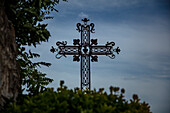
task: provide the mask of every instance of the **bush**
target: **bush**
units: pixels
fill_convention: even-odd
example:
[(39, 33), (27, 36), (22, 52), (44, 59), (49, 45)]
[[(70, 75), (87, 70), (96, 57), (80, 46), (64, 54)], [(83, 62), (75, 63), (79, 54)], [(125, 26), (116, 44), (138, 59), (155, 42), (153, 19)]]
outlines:
[(3, 112), (14, 113), (150, 113), (150, 108), (148, 104), (144, 102), (140, 102), (140, 100), (136, 94), (134, 94), (130, 100), (130, 101), (125, 100), (124, 97), (125, 90), (123, 89), (122, 88), (119, 92), (120, 87), (110, 87), (110, 95), (105, 92), (104, 93), (104, 88), (99, 89), (99, 91), (94, 90), (90, 91), (82, 91), (77, 88), (68, 90), (66, 86), (63, 86), (63, 83), (61, 83), (59, 88), (55, 92), (53, 88), (47, 88), (46, 91), (39, 93), (36, 95), (23, 95), (20, 97), (18, 102), (15, 102), (11, 104), (8, 104), (6, 110)]

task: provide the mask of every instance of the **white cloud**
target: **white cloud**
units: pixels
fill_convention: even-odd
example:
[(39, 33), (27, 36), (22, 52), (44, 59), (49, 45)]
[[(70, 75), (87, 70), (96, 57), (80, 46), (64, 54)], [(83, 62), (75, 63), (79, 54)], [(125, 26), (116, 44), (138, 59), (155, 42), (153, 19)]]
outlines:
[(146, 3), (149, 1), (147, 0), (80, 0), (82, 1), (78, 0), (71, 0), (67, 3), (71, 3), (69, 4), (74, 8), (82, 8), (80, 9), (85, 8), (88, 10), (94, 9), (99, 10), (104, 10), (111, 7), (113, 8), (130, 6), (136, 5), (142, 3)]
[(169, 79), (170, 77), (170, 75), (159, 75), (156, 77), (161, 78), (165, 78)]
[(78, 16), (81, 18), (88, 18), (89, 17), (88, 14), (87, 14), (83, 12), (81, 12)]

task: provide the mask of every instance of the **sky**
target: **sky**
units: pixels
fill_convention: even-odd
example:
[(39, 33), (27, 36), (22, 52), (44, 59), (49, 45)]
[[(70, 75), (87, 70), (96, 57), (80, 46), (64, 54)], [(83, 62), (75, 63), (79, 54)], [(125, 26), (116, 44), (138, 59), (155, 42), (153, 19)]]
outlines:
[(115, 47), (120, 47), (121, 51), (119, 55), (115, 54), (117, 58), (111, 59), (106, 56), (99, 56), (98, 63), (91, 63), (91, 69), (92, 89), (104, 88), (109, 94), (109, 86), (117, 86), (126, 90), (125, 95), (127, 99), (131, 99), (133, 94), (138, 94), (141, 101), (146, 101), (151, 107), (151, 111), (154, 113), (170, 113), (170, 73), (170, 0), (68, 0), (68, 2), (61, 2), (56, 8), (60, 11), (56, 13), (51, 14), (55, 19), (46, 21), (48, 24), (48, 29), (51, 34), (49, 41), (36, 47), (38, 48), (29, 47), (32, 51), (40, 53), (41, 57), (33, 61), (44, 61), (49, 62), (53, 65), (48, 68), (43, 66), (40, 71), (47, 73), (48, 78), (49, 77), (55, 80), (48, 86), (51, 87), (58, 88), (60, 80), (64, 80), (69, 89), (72, 89), (80, 86), (80, 62), (73, 62), (72, 56), (63, 57), (60, 59), (56, 59), (54, 54), (50, 52), (51, 46), (58, 47), (54, 44), (58, 41), (67, 41), (67, 45), (73, 45), (73, 39), (80, 39), (80, 33), (76, 29), (76, 24), (80, 22), (82, 18), (89, 18), (91, 23), (95, 23), (95, 33), (91, 34), (91, 38), (98, 38), (98, 44), (105, 44), (109, 41), (115, 41)]

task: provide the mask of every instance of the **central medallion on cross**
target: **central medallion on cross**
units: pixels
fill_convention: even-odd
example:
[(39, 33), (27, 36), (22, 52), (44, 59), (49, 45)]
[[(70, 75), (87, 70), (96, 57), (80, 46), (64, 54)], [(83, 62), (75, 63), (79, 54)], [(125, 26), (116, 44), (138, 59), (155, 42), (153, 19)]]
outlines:
[(57, 49), (52, 46), (52, 48), (50, 51), (54, 53), (54, 52), (58, 52), (56, 55), (57, 60), (63, 56), (66, 57), (66, 55), (73, 55), (73, 61), (77, 61), (78, 63), (81, 59), (81, 68), (80, 66), (81, 78), (81, 90), (90, 90), (91, 86), (90, 67), (90, 61), (95, 62), (99, 61), (98, 60), (98, 56), (96, 55), (105, 55), (113, 59), (115, 58), (114, 52), (116, 52), (118, 55), (120, 51), (119, 47), (115, 48), (112, 47), (116, 44), (113, 42), (107, 42), (107, 44), (103, 45), (98, 45), (97, 39), (91, 39), (90, 41), (90, 33), (94, 33), (94, 24), (92, 23), (91, 22), (88, 26), (87, 21), (88, 23), (89, 19), (85, 18), (81, 20), (84, 22), (83, 24), (79, 23), (77, 23), (77, 28), (76, 30), (81, 33), (81, 40), (79, 39), (73, 39), (73, 45), (67, 45), (67, 42), (65, 41), (60, 42), (56, 42), (56, 44), (58, 47), (58, 49)]

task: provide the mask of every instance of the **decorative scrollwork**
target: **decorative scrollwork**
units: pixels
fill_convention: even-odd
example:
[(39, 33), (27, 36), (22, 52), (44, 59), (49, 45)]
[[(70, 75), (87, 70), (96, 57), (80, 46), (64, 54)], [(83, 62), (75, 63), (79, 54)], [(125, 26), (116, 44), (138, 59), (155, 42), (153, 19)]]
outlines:
[(57, 53), (55, 57), (58, 59), (59, 59), (63, 56), (66, 57), (65, 53), (61, 47), (59, 45)]
[(64, 46), (67, 45), (67, 41), (63, 41), (61, 42), (60, 41), (56, 42), (57, 47), (58, 46), (62, 46), (60, 45)]
[(113, 42), (107, 42), (106, 46), (114, 46), (116, 44)]
[(105, 55), (112, 59), (116, 58), (115, 57), (115, 55), (113, 54), (108, 54), (110, 55)]
[(79, 33), (81, 30), (81, 24), (79, 23), (77, 23), (76, 27), (77, 25), (77, 27), (76, 31), (77, 29)]
[(98, 62), (98, 56), (91, 56), (91, 61), (94, 62)]
[(87, 24), (87, 22), (90, 21), (89, 19), (85, 18), (81, 20), (83, 21), (86, 26)]
[(80, 45), (80, 40), (78, 39), (73, 39), (73, 45)]
[(91, 45), (97, 45), (98, 43), (97, 44), (97, 39), (91, 39)]
[(52, 48), (50, 50), (52, 53), (57, 52), (56, 56), (54, 56), (58, 59), (59, 59), (63, 56), (66, 57), (64, 51), (63, 53), (62, 46), (66, 47), (65, 46), (67, 45), (67, 42), (65, 41), (61, 41), (63, 42), (58, 41), (59, 42), (56, 42), (57, 47), (58, 45), (58, 49), (57, 49), (52, 46)]
[(73, 57), (73, 61), (75, 61), (79, 62), (80, 60), (79, 56), (74, 55)]
[(53, 47), (49, 50), (53, 53), (57, 51), (57, 49), (56, 49), (52, 46)]
[(118, 48), (120, 47), (118, 47), (115, 49), (117, 54), (119, 54), (120, 51), (122, 51)]
[(95, 31), (94, 27), (94, 23), (92, 23), (90, 24), (91, 28), (91, 30), (90, 28), (91, 33), (96, 33), (93, 31)]
[(61, 54), (58, 52), (55, 57), (58, 59), (60, 59), (62, 56), (67, 57), (63, 54)]

